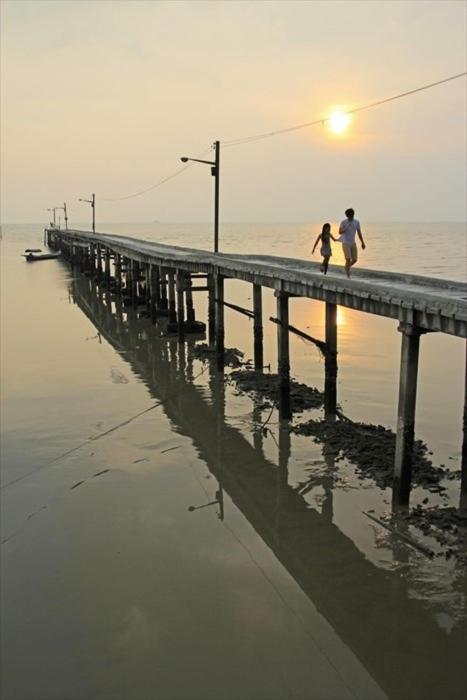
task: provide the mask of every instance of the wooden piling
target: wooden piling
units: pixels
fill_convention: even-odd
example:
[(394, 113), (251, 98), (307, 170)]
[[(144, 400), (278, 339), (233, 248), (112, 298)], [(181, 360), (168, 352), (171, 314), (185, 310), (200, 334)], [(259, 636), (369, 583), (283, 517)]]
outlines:
[(337, 407), (337, 304), (326, 302), (325, 307), (325, 341), (326, 345), (325, 362), (325, 387), (324, 404), (325, 420), (335, 420)]
[(215, 298), (215, 336), (216, 358), (217, 369), (222, 372), (224, 368), (224, 354), (225, 350), (224, 345), (225, 332), (224, 327), (224, 279), (222, 275), (216, 274), (214, 278)]
[(121, 292), (122, 284), (122, 273), (121, 254), (115, 254), (114, 263), (114, 270), (116, 286), (116, 291)]
[(263, 358), (263, 336), (262, 313), (262, 287), (258, 284), (253, 284), (253, 313), (254, 315), (253, 319), (254, 341), (254, 366), (256, 371), (262, 371), (264, 363)]
[(101, 245), (97, 243), (96, 250), (96, 277), (99, 282), (101, 281), (102, 277), (102, 266)]
[(290, 370), (289, 347), (289, 333), (287, 328), (289, 321), (288, 294), (281, 292), (276, 292), (277, 306), (277, 317), (279, 322), (277, 326), (278, 367), (279, 383), (279, 418), (287, 420), (291, 418), (290, 397)]
[(402, 333), (398, 412), (394, 469), (393, 496), (393, 505), (407, 505), (410, 497), (414, 436), (418, 364), (421, 329), (409, 324), (400, 324), (398, 330)]
[(178, 339), (181, 344), (184, 340), (184, 322), (185, 318), (184, 309), (184, 276), (183, 271), (177, 270), (176, 279), (177, 308)]

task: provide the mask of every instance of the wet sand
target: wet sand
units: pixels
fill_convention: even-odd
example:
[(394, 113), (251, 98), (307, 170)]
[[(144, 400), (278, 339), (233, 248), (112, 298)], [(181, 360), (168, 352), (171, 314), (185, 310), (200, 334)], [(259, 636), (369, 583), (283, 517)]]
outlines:
[[(2, 319), (7, 328), (2, 453), (3, 698), (236, 698), (464, 698), (467, 685), (465, 668), (466, 568), (457, 557), (429, 557), (364, 515), (369, 512), (382, 519), (389, 513), (390, 492), (386, 485), (359, 473), (348, 454), (338, 461), (332, 446), (284, 429), (269, 402), (242, 389), (233, 378), (226, 381), (196, 354), (193, 342), (180, 349), (176, 340), (161, 337), (164, 323), (154, 326), (128, 309), (117, 309), (110, 295), (57, 261), (21, 266), (15, 256), (39, 239), (32, 234), (8, 241), (6, 255), (9, 314)], [(394, 427), (399, 337), (392, 322), (344, 311), (339, 328), (339, 399), (345, 413), (357, 421)], [(444, 463), (454, 475), (459, 467), (463, 348), (454, 339), (432, 335), (423, 346), (417, 436), (426, 443), (434, 468)], [(297, 339), (292, 342), (292, 369), (297, 382), (322, 390), (324, 367), (317, 350)], [(457, 507), (458, 480), (441, 479), (445, 492), (431, 492), (425, 483), (414, 490), (412, 505)], [(319, 338), (323, 334), (320, 304), (296, 301), (292, 323)], [(251, 325), (226, 309), (227, 344), (251, 356)], [(228, 282), (229, 301), (247, 306), (249, 290)], [(442, 544), (408, 523), (406, 533), (434, 550)], [(293, 424), (322, 418), (321, 408), (305, 406)], [(274, 328), (267, 327), (265, 351), (274, 372)], [(205, 306), (196, 298), (198, 316), (204, 320)], [(274, 301), (265, 297), (265, 317)]]

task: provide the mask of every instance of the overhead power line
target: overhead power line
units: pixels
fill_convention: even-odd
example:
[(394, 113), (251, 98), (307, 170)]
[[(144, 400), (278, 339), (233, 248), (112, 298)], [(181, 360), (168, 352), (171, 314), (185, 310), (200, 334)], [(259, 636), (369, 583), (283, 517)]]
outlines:
[[(119, 197), (110, 198), (106, 197), (101, 197), (102, 200), (112, 202), (117, 201), (121, 201), (140, 196), (159, 187), (170, 180), (173, 179), (182, 173), (191, 166), (191, 162), (189, 164), (182, 167), (175, 171), (169, 175), (163, 178), (154, 184), (144, 189), (131, 194)], [(199, 158), (207, 154), (212, 150), (212, 145), (209, 148), (205, 150), (197, 156)]]
[[(277, 130), (220, 142), (222, 146), (227, 147), (237, 146), (287, 133), (322, 124), (328, 120), (328, 117), (323, 117), (311, 121)], [(382, 105), (389, 102), (403, 98), (465, 76), (467, 72), (463, 72), (423, 86), (383, 99), (352, 109), (344, 111), (343, 114), (349, 115)]]
[[(221, 144), (224, 147), (230, 147), (247, 144), (253, 142), (296, 131), (325, 123), (329, 117), (321, 117), (308, 122), (283, 128), (276, 130), (235, 139), (222, 141)], [(364, 105), (344, 111), (343, 114), (349, 115), (364, 111), (417, 93), (466, 76), (467, 72), (463, 72), (435, 82), (415, 88), (405, 92)], [(190, 167), (192, 163), (188, 163), (155, 183), (139, 191), (119, 197), (102, 197), (102, 201), (113, 202), (122, 201), (140, 196), (146, 193), (156, 189), (171, 180), (177, 177)], [(213, 146), (211, 146), (196, 157), (200, 158), (203, 157), (212, 150)]]

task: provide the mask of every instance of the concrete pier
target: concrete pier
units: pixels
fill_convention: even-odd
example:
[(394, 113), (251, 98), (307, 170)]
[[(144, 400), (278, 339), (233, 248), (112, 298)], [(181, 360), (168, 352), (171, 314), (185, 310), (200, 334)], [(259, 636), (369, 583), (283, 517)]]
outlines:
[[(281, 420), (290, 418), (290, 376), (289, 331), (305, 336), (303, 332), (289, 325), (289, 298), (298, 296), (326, 302), (325, 342), (310, 338), (325, 354), (325, 415), (328, 420), (334, 420), (337, 413), (337, 306), (398, 320), (402, 338), (398, 412), (394, 472), (394, 504), (407, 504), (409, 499), (414, 435), (418, 360), (420, 334), (428, 332), (440, 332), (467, 339), (467, 284), (419, 276), (357, 269), (348, 280), (341, 270), (334, 270), (324, 278), (319, 269), (319, 264), (301, 260), (261, 255), (222, 254), (143, 241), (124, 236), (51, 228), (45, 232), (45, 238), (52, 249), (59, 249), (76, 264), (83, 250), (89, 250), (86, 264), (91, 276), (95, 275), (99, 284), (103, 281), (102, 254), (105, 250), (105, 279), (109, 288), (109, 260), (113, 255), (115, 263), (115, 290), (122, 292), (122, 274), (125, 278), (124, 300), (130, 299), (135, 311), (140, 301), (140, 267), (153, 270), (146, 278), (146, 291), (150, 287), (150, 313), (154, 321), (156, 315), (169, 315), (169, 321), (176, 321), (179, 340), (182, 344), (189, 327), (185, 322), (185, 300), (187, 323), (195, 320), (190, 276), (207, 278), (207, 286), (196, 288), (201, 292), (207, 290), (208, 308), (208, 341), (211, 346), (215, 345), (217, 366), (220, 372), (224, 367), (224, 304), (253, 318), (254, 367), (259, 371), (263, 365), (262, 288), (275, 290), (277, 308), (277, 337), (279, 388), (279, 408)], [(224, 299), (224, 280), (231, 278), (253, 284), (253, 310), (243, 309)], [(467, 491), (467, 468), (466, 411), (464, 407), (462, 486), (463, 493)]]

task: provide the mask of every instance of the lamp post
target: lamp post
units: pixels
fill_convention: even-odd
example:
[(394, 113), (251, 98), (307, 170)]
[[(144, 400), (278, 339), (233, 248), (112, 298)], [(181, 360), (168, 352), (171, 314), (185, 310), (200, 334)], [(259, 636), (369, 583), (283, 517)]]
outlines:
[[(63, 206), (64, 207), (56, 207), (57, 210), (63, 210), (64, 212), (65, 225), (65, 229), (68, 230), (68, 219), (67, 214), (66, 201)], [(59, 224), (59, 229), (60, 227), (60, 222)]]
[(47, 211), (52, 211), (53, 213), (53, 222), (54, 228), (56, 225), (56, 208), (48, 208)]
[(189, 161), (207, 164), (211, 166), (211, 173), (215, 180), (215, 190), (214, 213), (214, 252), (218, 252), (219, 242), (219, 191), (220, 169), (220, 142), (216, 140), (214, 144), (215, 156), (215, 160), (211, 161), (203, 160), (195, 158), (183, 157), (180, 160), (185, 163)]
[(78, 201), (86, 202), (91, 204), (92, 212), (92, 230), (94, 234), (95, 232), (95, 195), (94, 193), (91, 195), (92, 199), (85, 199), (79, 198)]

